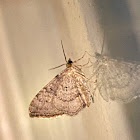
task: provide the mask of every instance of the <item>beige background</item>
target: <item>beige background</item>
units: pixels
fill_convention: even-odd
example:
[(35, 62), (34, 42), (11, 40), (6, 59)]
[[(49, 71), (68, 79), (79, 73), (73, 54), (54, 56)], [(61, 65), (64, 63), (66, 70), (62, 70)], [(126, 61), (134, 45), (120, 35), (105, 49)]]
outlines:
[[(82, 111), (75, 117), (64, 116), (48, 119), (29, 118), (28, 113), (28, 108), (30, 102), (37, 92), (65, 67), (64, 67), (50, 71), (47, 70), (65, 62), (61, 47), (60, 40), (63, 40), (66, 55), (74, 60), (80, 57), (84, 54), (85, 50), (91, 53), (97, 52), (101, 52), (101, 48), (103, 40), (103, 35), (105, 31), (105, 41), (104, 52), (115, 57), (122, 57), (125, 59), (130, 59), (139, 60), (139, 26), (140, 22), (139, 7), (140, 4), (138, 0), (118, 1), (113, 0), (109, 2), (86, 0), (76, 0), (72, 1), (64, 0), (30, 0), (15, 0), (11, 1), (5, 0), (0, 0), (0, 140), (62, 140), (60, 139), (69, 140), (140, 140), (140, 120), (140, 108), (139, 110), (140, 100), (138, 99), (129, 104), (124, 105), (114, 102), (105, 102), (96, 91), (95, 103)], [(91, 69), (86, 69), (85, 72), (87, 77), (91, 76)], [(89, 56), (86, 56), (79, 64), (84, 63), (88, 61)]]

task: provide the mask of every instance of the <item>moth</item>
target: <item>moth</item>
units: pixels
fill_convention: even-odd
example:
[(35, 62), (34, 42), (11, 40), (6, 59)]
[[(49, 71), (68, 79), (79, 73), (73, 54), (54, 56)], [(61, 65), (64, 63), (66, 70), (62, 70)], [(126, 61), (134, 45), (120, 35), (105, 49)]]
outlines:
[[(62, 41), (61, 41), (63, 52), (65, 58), (66, 64), (66, 68), (52, 79), (48, 84), (41, 89), (33, 99), (30, 104), (29, 109), (29, 116), (32, 117), (45, 117), (47, 118), (65, 114), (72, 116), (78, 114), (83, 108), (88, 107), (90, 106), (91, 100), (91, 96), (92, 96), (87, 86), (87, 79), (79, 67), (75, 65), (76, 62), (83, 58), (83, 56), (79, 59), (73, 62), (70, 58), (67, 61), (63, 46)], [(64, 65), (64, 64), (61, 65), (51, 69), (54, 69)]]

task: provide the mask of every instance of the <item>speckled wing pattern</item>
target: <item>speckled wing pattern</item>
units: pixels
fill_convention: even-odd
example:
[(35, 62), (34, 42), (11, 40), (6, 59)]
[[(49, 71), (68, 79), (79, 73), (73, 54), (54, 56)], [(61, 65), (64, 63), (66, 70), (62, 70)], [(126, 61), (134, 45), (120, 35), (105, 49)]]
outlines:
[(111, 100), (115, 100), (126, 103), (140, 96), (140, 63), (138, 62), (126, 62), (122, 60), (116, 59), (112, 59), (108, 57), (102, 56), (101, 55), (100, 61), (98, 58), (99, 62), (97, 67), (99, 68), (99, 69), (96, 74), (97, 82), (97, 88), (98, 88), (100, 93), (104, 100), (109, 101), (111, 98)]
[(51, 117), (66, 114), (72, 116), (78, 114), (78, 112), (84, 108), (85, 107), (90, 105), (91, 100), (90, 93), (87, 87), (86, 82), (87, 79), (81, 71), (76, 67), (75, 67), (72, 66), (65, 69), (59, 74), (43, 88), (41, 89), (31, 102), (29, 108), (29, 116), (32, 117)]

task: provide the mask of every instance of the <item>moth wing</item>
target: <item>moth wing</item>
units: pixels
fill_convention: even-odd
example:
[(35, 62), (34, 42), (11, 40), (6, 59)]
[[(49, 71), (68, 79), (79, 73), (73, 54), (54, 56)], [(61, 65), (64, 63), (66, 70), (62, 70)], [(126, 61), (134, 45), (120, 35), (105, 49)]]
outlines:
[[(41, 90), (39, 92), (34, 98), (31, 102), (30, 106), (29, 107), (29, 113), (30, 117), (50, 117), (65, 114), (71, 115), (76, 115), (80, 110), (86, 106), (85, 99), (85, 93), (87, 88), (86, 86), (81, 84), (81, 82), (76, 79), (72, 70), (74, 70), (71, 68), (67, 68), (64, 70), (59, 74), (51, 81)], [(85, 86), (85, 90), (84, 88)], [(84, 94), (83, 92), (84, 90)]]

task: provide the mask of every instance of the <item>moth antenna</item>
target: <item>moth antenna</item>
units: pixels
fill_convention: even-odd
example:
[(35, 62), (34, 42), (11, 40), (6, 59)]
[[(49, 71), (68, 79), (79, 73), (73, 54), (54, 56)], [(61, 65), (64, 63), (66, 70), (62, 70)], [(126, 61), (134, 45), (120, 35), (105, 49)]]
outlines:
[(63, 44), (61, 39), (61, 44), (64, 56), (65, 58), (66, 63), (67, 61), (64, 49)]
[(101, 50), (101, 56), (103, 52), (104, 43), (105, 39), (105, 32), (104, 30), (103, 42)]
[(64, 65), (65, 65), (67, 64), (62, 64), (60, 65), (55, 67), (48, 70), (52, 70), (60, 67)]

